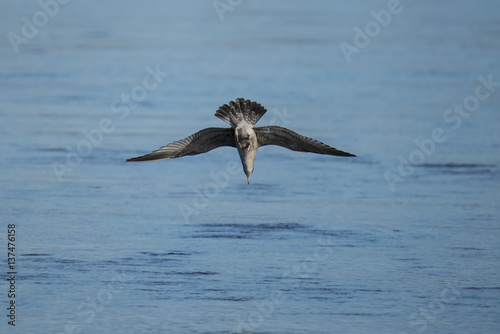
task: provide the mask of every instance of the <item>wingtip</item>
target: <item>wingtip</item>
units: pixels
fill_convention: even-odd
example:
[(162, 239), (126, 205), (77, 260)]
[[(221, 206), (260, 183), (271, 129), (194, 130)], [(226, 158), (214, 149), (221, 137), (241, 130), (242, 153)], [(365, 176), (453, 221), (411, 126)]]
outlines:
[(345, 151), (340, 151), (339, 149), (340, 153), (339, 155), (338, 153), (338, 155), (346, 157), (357, 157), (356, 155)]
[(148, 161), (152, 160), (147, 157), (149, 155), (143, 155), (145, 156), (141, 156), (127, 159), (126, 162), (138, 162)]

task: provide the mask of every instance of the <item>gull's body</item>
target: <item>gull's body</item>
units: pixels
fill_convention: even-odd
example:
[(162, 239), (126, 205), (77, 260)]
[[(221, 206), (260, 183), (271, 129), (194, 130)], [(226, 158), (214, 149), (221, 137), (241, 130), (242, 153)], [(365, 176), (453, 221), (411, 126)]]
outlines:
[(354, 155), (334, 148), (314, 139), (303, 136), (286, 128), (277, 126), (254, 127), (267, 110), (257, 102), (237, 98), (236, 102), (232, 101), (220, 107), (214, 115), (231, 125), (231, 128), (207, 128), (193, 134), (186, 138), (166, 145), (151, 153), (138, 157), (129, 159), (126, 161), (149, 161), (176, 158), (188, 155), (195, 155), (207, 152), (218, 147), (227, 146), (236, 147), (241, 159), (248, 183), (250, 182), (250, 176), (254, 169), (255, 158), (259, 147), (267, 145), (278, 145), (292, 150), (322, 154), (353, 157)]

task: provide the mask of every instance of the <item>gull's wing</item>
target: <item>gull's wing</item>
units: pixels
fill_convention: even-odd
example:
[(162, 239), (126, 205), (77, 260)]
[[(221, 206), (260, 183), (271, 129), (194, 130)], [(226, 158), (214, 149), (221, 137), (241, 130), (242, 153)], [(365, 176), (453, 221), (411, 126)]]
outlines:
[(339, 156), (356, 156), (329, 146), (315, 139), (303, 136), (293, 131), (283, 127), (277, 126), (266, 126), (264, 127), (258, 127), (254, 128), (259, 146), (272, 145), (278, 145), (294, 151), (310, 152), (319, 154), (323, 154)]
[(176, 158), (189, 155), (195, 155), (207, 152), (221, 146), (235, 146), (234, 130), (230, 128), (206, 128), (184, 139), (176, 141), (166, 145), (151, 153), (134, 158), (129, 159), (126, 161), (146, 161), (166, 159)]

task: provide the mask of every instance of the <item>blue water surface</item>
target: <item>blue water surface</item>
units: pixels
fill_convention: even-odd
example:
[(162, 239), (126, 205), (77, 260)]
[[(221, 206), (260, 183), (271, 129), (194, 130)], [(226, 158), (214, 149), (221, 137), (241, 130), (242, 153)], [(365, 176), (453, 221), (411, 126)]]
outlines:
[[(72, 1), (2, 1), (0, 52), (0, 158), (2, 275), (8, 279), (8, 224), (15, 224), (16, 326), (8, 325), (9, 280), (0, 282), (1, 333), (254, 333), (265, 334), (312, 333), (496, 333), (500, 324), (500, 171), (499, 136), (500, 116), (500, 5), (497, 0), (467, 1), (343, 1)], [(269, 110), (258, 125), (281, 125), (357, 155), (357, 159), (317, 155), (268, 146), (260, 149), (249, 186), (235, 150), (226, 146), (202, 155), (174, 160), (135, 164), (123, 162), (209, 126), (227, 126), (212, 115), (219, 106), (238, 97), (259, 101)]]

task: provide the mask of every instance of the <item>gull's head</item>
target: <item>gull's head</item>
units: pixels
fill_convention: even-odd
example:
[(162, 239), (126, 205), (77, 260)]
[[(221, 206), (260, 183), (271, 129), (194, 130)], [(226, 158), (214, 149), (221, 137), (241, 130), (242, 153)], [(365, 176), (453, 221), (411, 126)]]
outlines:
[(245, 127), (238, 127), (235, 132), (237, 144), (239, 148), (247, 152), (249, 152), (256, 138), (253, 129)]

